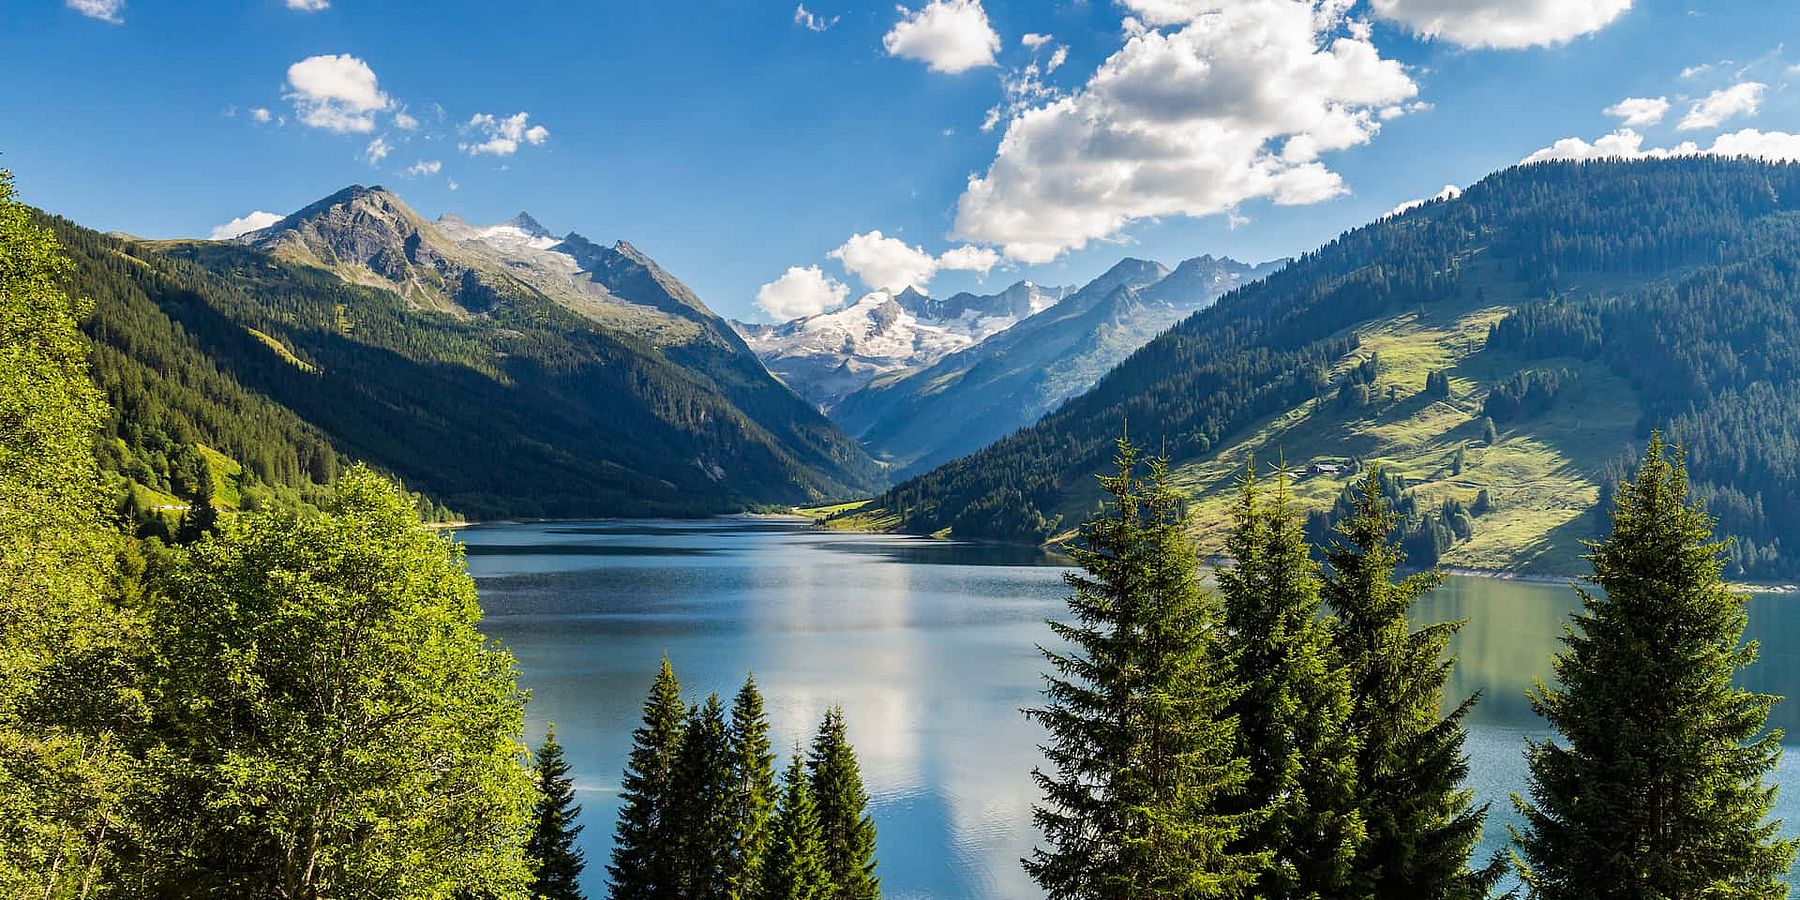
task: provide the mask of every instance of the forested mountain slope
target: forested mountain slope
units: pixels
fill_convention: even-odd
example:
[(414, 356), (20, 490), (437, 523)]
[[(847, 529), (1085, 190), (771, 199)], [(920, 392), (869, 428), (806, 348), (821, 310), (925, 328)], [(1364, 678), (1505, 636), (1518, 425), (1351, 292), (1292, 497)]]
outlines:
[[(95, 303), (86, 328), (94, 344), (94, 372), (117, 410), (107, 453), (115, 468), (170, 499), (191, 499), (195, 459), (258, 486), (300, 490), (331, 479), (344, 459), (366, 459), (460, 512), (492, 517), (707, 513), (833, 496), (876, 486), (880, 470), (850, 439), (764, 371), (738, 337), (668, 274), (626, 244), (594, 255), (591, 277), (616, 307), (668, 318), (670, 306), (686, 324), (680, 337), (611, 327), (523, 279), (483, 266), (432, 282), (424, 247), (445, 258), (471, 259), (455, 242), (403, 241), (388, 262), (412, 288), (342, 277), (342, 257), (328, 267), (292, 262), (250, 246), (204, 242), (151, 243), (110, 237), (55, 219), (55, 230), (76, 263), (73, 289)], [(458, 286), (451, 294), (434, 294), (443, 283)]]
[(1196, 310), (1204, 308), (1232, 288), (1264, 276), (1280, 267), (1280, 262), (1251, 265), (1209, 255), (1186, 260), (1171, 271), (1155, 261), (1127, 259), (1061, 301), (972, 346), (922, 368), (877, 379), (832, 410), (833, 418), (874, 452), (906, 472), (921, 471), (949, 459), (972, 452), (1032, 422), (1069, 397), (1083, 392), (1138, 347)]
[(1575, 539), (1593, 534), (1592, 509), (1603, 500), (1623, 454), (1658, 426), (1686, 445), (1697, 490), (1721, 517), (1721, 532), (1740, 536), (1735, 565), (1741, 575), (1792, 574), (1800, 548), (1800, 370), (1794, 347), (1800, 346), (1800, 166), (1707, 158), (1528, 165), (1496, 173), (1463, 193), (1355, 230), (1190, 318), (1135, 353), (1092, 389), (1034, 425), (975, 454), (898, 485), (878, 500), (885, 513), (909, 531), (1040, 542), (1065, 531), (1091, 511), (1094, 473), (1106, 469), (1113, 439), (1126, 428), (1140, 445), (1167, 450), (1195, 501), (1203, 535), (1223, 519), (1234, 479), (1251, 458), (1299, 470), (1296, 492), (1325, 528), (1348, 477), (1368, 463), (1383, 463), (1405, 512), (1414, 561), (1556, 571), (1572, 570)]

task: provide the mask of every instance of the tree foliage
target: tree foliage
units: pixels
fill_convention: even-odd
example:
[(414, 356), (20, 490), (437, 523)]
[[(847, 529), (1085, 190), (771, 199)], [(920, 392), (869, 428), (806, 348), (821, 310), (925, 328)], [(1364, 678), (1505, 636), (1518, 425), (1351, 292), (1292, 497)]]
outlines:
[(1371, 471), (1362, 481), (1355, 514), (1338, 525), (1340, 540), (1325, 551), (1329, 568), (1320, 593), (1336, 619), (1336, 652), (1348, 670), (1351, 692), (1349, 730), (1356, 740), (1355, 797), (1367, 831), (1352, 864), (1352, 891), (1359, 896), (1472, 900), (1485, 897), (1502, 872), (1499, 859), (1476, 871), (1468, 863), (1480, 837), (1487, 807), (1473, 805), (1472, 792), (1461, 785), (1468, 772), (1463, 721), (1478, 698), (1470, 697), (1442, 713), (1444, 687), (1454, 663), (1445, 653), (1461, 622), (1432, 623), (1413, 630), (1406, 615), (1416, 601), (1441, 581), (1435, 573), (1419, 573), (1396, 582), (1393, 574), (1406, 557), (1389, 539), (1399, 520), (1383, 498), (1379, 471)]
[(1365, 829), (1357, 801), (1357, 742), (1350, 726), (1351, 700), (1349, 676), (1333, 645), (1334, 621), (1320, 616), (1320, 575), (1282, 475), (1271, 496), (1256, 480), (1253, 467), (1245, 473), (1226, 550), (1233, 563), (1217, 571), (1231, 676), (1243, 691), (1229, 707), (1237, 720), (1237, 753), (1246, 760), (1249, 774), (1235, 806), (1263, 814), (1239, 839), (1240, 848), (1269, 854), (1256, 883), (1256, 895), (1272, 899), (1344, 896), (1351, 883), (1351, 868)]
[(1732, 678), (1756, 660), (1756, 645), (1743, 643), (1745, 597), (1722, 582), (1723, 545), (1712, 540), (1713, 521), (1690, 496), (1685, 468), (1656, 435), (1652, 438), (1640, 469), (1617, 492), (1608, 539), (1592, 548), (1593, 582), (1605, 593), (1581, 592), (1583, 610), (1575, 616), (1555, 663), (1556, 686), (1538, 684), (1532, 704), (1555, 731), (1550, 739), (1528, 743), (1529, 799), (1514, 798), (1526, 822), (1516, 835), (1522, 874), (1533, 896), (1553, 900), (1641, 897), (1777, 898), (1787, 896), (1786, 875), (1795, 858), (1796, 842), (1778, 836), (1779, 823), (1769, 819), (1776, 789), (1766, 781), (1780, 760), (1782, 733), (1766, 727), (1775, 698), (1742, 690)]
[(1117, 474), (1100, 479), (1111, 500), (1103, 515), (1083, 528), (1083, 545), (1073, 552), (1081, 573), (1069, 573), (1071, 622), (1049, 623), (1068, 650), (1047, 648), (1046, 705), (1027, 712), (1049, 732), (1044, 751), (1052, 770), (1034, 772), (1044, 799), (1033, 815), (1047, 842), (1024, 862), (1050, 898), (1234, 897), (1251, 883), (1262, 861), (1233, 847), (1255, 817), (1224, 808), (1245, 783), (1248, 768), (1236, 754), (1236, 723), (1227, 709), (1238, 694), (1220, 661), (1217, 604), (1198, 584), (1196, 556), (1184, 533), (1185, 520), (1161, 462), (1152, 462), (1148, 476), (1138, 473), (1138, 450), (1123, 439), (1118, 443)]
[(584, 853), (574, 844), (584, 826), (575, 823), (582, 809), (576, 802), (570, 770), (552, 723), (537, 754), (535, 769), (539, 796), (532, 812), (533, 828), (525, 849), (534, 871), (528, 889), (531, 900), (583, 900), (579, 879), (585, 867)]
[(521, 895), (531, 875), (524, 852), (535, 792), (521, 739), (523, 702), (512, 659), (476, 630), (481, 611), (459, 550), (443, 536), (422, 529), (410, 497), (360, 466), (338, 480), (333, 500), (317, 515), (272, 512), (242, 516), (214, 536), (172, 556), (150, 619), (160, 643), (153, 701), (161, 746), (153, 757), (160, 779), (155, 830), (145, 837), (147, 894), (190, 896), (304, 898), (346, 895), (431, 898), (471, 889), (506, 898)]

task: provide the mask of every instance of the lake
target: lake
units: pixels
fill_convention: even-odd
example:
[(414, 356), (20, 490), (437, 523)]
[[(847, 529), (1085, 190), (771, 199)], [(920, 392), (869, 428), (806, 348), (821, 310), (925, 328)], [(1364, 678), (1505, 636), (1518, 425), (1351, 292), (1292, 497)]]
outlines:
[[(878, 827), (879, 875), (888, 898), (1019, 898), (1039, 896), (1018, 863), (1037, 837), (1030, 821), (1040, 730), (1018, 711), (1039, 704), (1045, 617), (1061, 615), (1066, 594), (1058, 560), (1028, 549), (970, 545), (903, 537), (820, 532), (794, 521), (730, 519), (699, 521), (619, 521), (479, 526), (459, 531), (487, 613), (485, 630), (515, 653), (531, 698), (527, 727), (534, 745), (553, 721), (570, 758), (583, 813), (587, 893), (603, 896), (620, 777), (645, 692), (666, 652), (692, 701), (714, 691), (728, 699), (752, 669), (766, 697), (775, 745), (784, 756), (809, 736), (827, 705), (844, 706)], [(1418, 606), (1418, 620), (1467, 619), (1458, 641), (1454, 696), (1483, 692), (1470, 723), (1471, 787), (1492, 803), (1484, 853), (1504, 846), (1509, 794), (1524, 783), (1523, 740), (1542, 731), (1524, 696), (1534, 677), (1546, 677), (1562, 623), (1578, 602), (1568, 586), (1455, 576)], [(1758, 595), (1750, 606), (1750, 635), (1762, 643), (1762, 660), (1744, 679), (1756, 691), (1800, 694), (1800, 615), (1791, 596)], [(1800, 753), (1781, 764), (1779, 816), (1800, 824)], [(1800, 737), (1800, 704), (1781, 704), (1774, 722)]]

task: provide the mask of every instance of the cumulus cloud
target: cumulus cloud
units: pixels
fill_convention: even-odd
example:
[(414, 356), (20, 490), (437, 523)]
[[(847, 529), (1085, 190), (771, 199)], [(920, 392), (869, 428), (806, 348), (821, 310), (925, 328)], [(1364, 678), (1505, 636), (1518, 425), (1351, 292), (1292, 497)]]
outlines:
[(869, 288), (899, 291), (909, 286), (922, 290), (928, 285), (937, 268), (937, 261), (927, 250), (906, 244), (903, 240), (886, 236), (878, 229), (865, 233), (853, 235), (844, 244), (828, 253), (829, 257), (840, 261), (846, 270), (863, 282)]
[(1446, 184), (1440, 191), (1428, 198), (1416, 198), (1405, 201), (1397, 205), (1385, 215), (1390, 216), (1398, 215), (1412, 209), (1423, 205), (1428, 202), (1455, 199), (1461, 195), (1462, 190), (1459, 186), (1452, 184)]
[(259, 123), (267, 123), (271, 121), (272, 115), (270, 109), (260, 107), (250, 109), (250, 115), (253, 120)]
[(992, 28), (980, 0), (932, 0), (915, 12), (901, 6), (902, 18), (882, 39), (888, 55), (922, 61), (933, 71), (953, 74), (996, 64), (994, 56), (1001, 46), (1000, 38)]
[(838, 23), (840, 16), (834, 16), (827, 19), (808, 10), (803, 3), (796, 6), (793, 17), (794, 23), (814, 32), (823, 32)]
[(1446, 40), (1464, 47), (1506, 49), (1555, 45), (1600, 30), (1631, 8), (1633, 0), (1371, 0), (1372, 11), (1379, 17), (1406, 26), (1423, 37)]
[(992, 248), (964, 245), (953, 248), (938, 256), (898, 238), (888, 236), (878, 229), (852, 236), (842, 245), (828, 253), (828, 257), (840, 261), (846, 270), (871, 290), (901, 291), (908, 287), (924, 291), (939, 271), (973, 271), (984, 277), (1003, 260), (1001, 255)]
[(1637, 127), (1655, 125), (1661, 121), (1671, 106), (1666, 97), (1660, 96), (1653, 98), (1626, 98), (1603, 110), (1604, 114), (1621, 119), (1622, 125), (1626, 127)]
[(124, 5), (124, 0), (66, 0), (66, 7), (85, 16), (114, 24), (124, 24), (120, 14)]
[(384, 136), (377, 136), (366, 146), (363, 156), (370, 165), (377, 165), (391, 153), (393, 148), (386, 140)]
[(394, 116), (394, 122), (395, 126), (407, 131), (416, 130), (419, 126), (419, 120), (404, 110), (398, 110)]
[(940, 255), (937, 261), (938, 269), (943, 270), (975, 271), (984, 277), (1002, 261), (999, 253), (990, 248), (967, 245), (951, 249)]
[(1049, 34), (1033, 33), (1026, 33), (1021, 36), (1020, 40), (1021, 46), (1034, 51), (1049, 43), (1053, 40), (1053, 36)]
[(1677, 130), (1696, 130), (1716, 127), (1732, 117), (1754, 115), (1758, 110), (1767, 86), (1758, 82), (1742, 82), (1725, 89), (1717, 90), (1693, 104), (1677, 125)]
[(1751, 128), (1718, 135), (1710, 146), (1703, 148), (1693, 141), (1684, 141), (1672, 147), (1642, 147), (1643, 136), (1628, 128), (1622, 128), (1591, 143), (1579, 138), (1564, 138), (1527, 156), (1522, 162), (1529, 163), (1553, 160), (1646, 159), (1686, 156), (1756, 157), (1777, 162), (1800, 161), (1800, 135), (1783, 132), (1765, 132)]
[(347, 54), (313, 56), (292, 65), (287, 70), (287, 90), (284, 96), (292, 102), (299, 120), (307, 125), (340, 133), (365, 133), (375, 130), (374, 114), (392, 107), (392, 100), (379, 89), (375, 73), (363, 60)]
[(486, 154), (501, 156), (509, 156), (515, 153), (522, 144), (537, 145), (544, 143), (549, 137), (548, 129), (541, 125), (529, 125), (529, 113), (520, 112), (510, 116), (502, 118), (489, 114), (477, 114), (470, 119), (464, 129), (486, 139), (475, 143), (461, 143), (458, 147), (471, 156)]
[(250, 232), (266, 228), (285, 218), (279, 214), (257, 210), (213, 228), (208, 237), (212, 240), (228, 240)]
[(1195, 16), (1173, 32), (1139, 27), (1080, 89), (1011, 115), (995, 159), (984, 173), (972, 177), (959, 201), (953, 236), (960, 240), (1001, 246), (1007, 257), (1037, 264), (1096, 239), (1110, 238), (1135, 220), (1162, 216), (1219, 214), (1257, 197), (1284, 204), (1316, 203), (1346, 192), (1342, 179), (1319, 159), (1321, 154), (1366, 143), (1378, 133), (1384, 110), (1399, 115), (1418, 90), (1400, 63), (1380, 56), (1365, 25), (1348, 21), (1340, 0), (1127, 1), (1129, 6), (1154, 23), (1187, 12)]
[(756, 295), (754, 302), (757, 307), (777, 321), (786, 321), (813, 315), (842, 306), (849, 293), (848, 286), (826, 275), (817, 265), (804, 267), (791, 267), (779, 278), (761, 286)]
[(435, 175), (442, 169), (441, 161), (433, 160), (429, 161), (421, 160), (404, 170), (408, 176)]
[(306, 12), (314, 12), (321, 11), (329, 7), (329, 0), (286, 0), (286, 7), (291, 10)]

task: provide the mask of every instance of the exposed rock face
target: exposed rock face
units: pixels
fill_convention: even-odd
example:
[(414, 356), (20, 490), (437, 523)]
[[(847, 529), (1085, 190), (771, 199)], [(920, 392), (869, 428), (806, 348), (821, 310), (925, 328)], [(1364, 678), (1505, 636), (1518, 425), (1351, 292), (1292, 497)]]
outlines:
[(1184, 261), (1173, 271), (1152, 260), (1126, 259), (1066, 298), (981, 341), (920, 368), (869, 382), (831, 408), (834, 419), (878, 455), (897, 465), (903, 475), (973, 451), (1031, 423), (1069, 397), (1085, 391), (1138, 348), (1191, 313), (1210, 305), (1229, 290), (1279, 269), (1284, 260), (1253, 267), (1228, 259), (1203, 256)]
[(874, 291), (843, 308), (773, 326), (732, 323), (767, 366), (803, 396), (826, 409), (877, 378), (931, 364), (949, 354), (974, 345), (1057, 303), (1069, 290), (1021, 281), (994, 295), (979, 295), (963, 292), (946, 299), (932, 298), (910, 287), (898, 293)]

